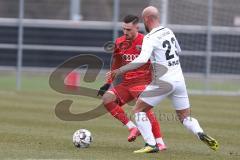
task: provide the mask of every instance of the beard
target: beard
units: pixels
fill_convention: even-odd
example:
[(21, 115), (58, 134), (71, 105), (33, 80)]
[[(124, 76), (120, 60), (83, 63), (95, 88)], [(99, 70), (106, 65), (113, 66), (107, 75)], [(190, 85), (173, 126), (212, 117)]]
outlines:
[(144, 24), (146, 32), (149, 33), (150, 31), (146, 24)]

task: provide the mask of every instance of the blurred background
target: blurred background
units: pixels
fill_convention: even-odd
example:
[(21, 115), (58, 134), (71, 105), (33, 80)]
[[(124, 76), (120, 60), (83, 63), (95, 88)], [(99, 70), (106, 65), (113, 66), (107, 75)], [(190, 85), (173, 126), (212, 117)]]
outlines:
[[(143, 1), (135, 0), (39, 0), (0, 0), (0, 86), (1, 90), (20, 90), (29, 89), (33, 90), (33, 87), (39, 86), (37, 89), (49, 88), (48, 81), (48, 77), (54, 69), (68, 59), (74, 56), (84, 54), (92, 54), (101, 58), (104, 62), (104, 69), (100, 78), (104, 76), (105, 71), (109, 69), (111, 54), (104, 51), (104, 44), (109, 41), (113, 41), (118, 36), (122, 34), (121, 29), (121, 22), (123, 17), (128, 14), (135, 14), (141, 16), (142, 9), (149, 5), (155, 5), (160, 11), (162, 25), (168, 27), (174, 31), (182, 49), (181, 59), (181, 63), (186, 79), (189, 92), (193, 94), (236, 95), (240, 95), (240, 0), (164, 0), (147, 0)], [(144, 28), (141, 24), (141, 31), (144, 32)]]
[[(240, 137), (239, 133), (240, 113), (240, 0), (0, 0), (0, 155), (1, 159), (95, 159), (112, 160), (163, 159), (180, 160), (184, 159), (197, 160), (209, 159), (226, 160), (240, 159)], [(123, 17), (129, 14), (135, 14), (141, 17), (142, 10), (149, 5), (159, 8), (161, 24), (173, 30), (181, 46), (182, 50), (180, 59), (190, 96), (191, 106), (191, 115), (197, 118), (206, 132), (218, 140), (220, 144), (220, 150), (214, 153), (196, 139), (192, 134), (187, 132), (177, 121), (177, 117), (168, 100), (162, 102), (159, 107), (153, 108), (156, 116), (160, 122), (165, 141), (169, 149), (163, 153), (157, 154), (137, 155), (131, 153), (144, 143), (140, 137), (136, 142), (129, 144), (127, 140), (128, 131), (121, 123), (115, 120), (108, 114), (99, 117), (95, 117), (98, 110), (94, 109), (102, 104), (101, 97), (96, 96), (98, 88), (105, 83), (105, 74), (109, 69), (112, 54), (103, 49), (107, 42), (114, 41), (116, 37), (122, 35), (121, 26)], [(86, 73), (86, 66), (82, 66), (76, 69), (65, 78), (65, 83), (86, 87), (83, 94), (79, 94), (77, 87), (63, 88), (64, 92), (58, 93), (49, 84), (58, 84), (59, 79), (64, 79), (64, 74), (49, 82), (52, 73), (62, 64), (73, 57), (86, 54), (94, 55), (103, 60), (104, 65), (95, 82), (88, 82), (84, 80)], [(93, 142), (90, 148), (82, 150), (74, 148), (72, 141), (72, 134), (79, 128), (85, 128), (92, 132)], [(132, 109), (135, 103), (129, 103), (125, 109), (128, 116), (134, 120)], [(93, 116), (94, 120), (82, 121), (74, 119), (84, 117), (89, 119)], [(96, 111), (88, 117), (81, 114)], [(141, 32), (145, 33), (143, 24), (141, 22)], [(59, 104), (64, 104), (60, 109)]]

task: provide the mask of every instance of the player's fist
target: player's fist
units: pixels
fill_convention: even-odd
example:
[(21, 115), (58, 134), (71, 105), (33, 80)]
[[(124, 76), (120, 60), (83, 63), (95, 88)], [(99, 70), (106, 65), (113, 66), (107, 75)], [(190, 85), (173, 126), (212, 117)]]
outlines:
[(107, 83), (105, 84), (101, 87), (100, 88), (97, 95), (98, 97), (99, 95), (103, 96), (105, 92), (109, 89), (111, 84)]

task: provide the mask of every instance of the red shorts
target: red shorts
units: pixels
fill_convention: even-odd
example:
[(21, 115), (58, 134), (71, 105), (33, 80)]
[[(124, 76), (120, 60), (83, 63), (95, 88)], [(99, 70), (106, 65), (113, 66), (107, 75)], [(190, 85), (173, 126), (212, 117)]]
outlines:
[(117, 103), (121, 106), (133, 100), (136, 100), (143, 91), (146, 88), (147, 84), (135, 85), (131, 86), (127, 85), (125, 85), (121, 83), (122, 84), (119, 84), (110, 89), (110, 91), (114, 92), (114, 93), (117, 97)]

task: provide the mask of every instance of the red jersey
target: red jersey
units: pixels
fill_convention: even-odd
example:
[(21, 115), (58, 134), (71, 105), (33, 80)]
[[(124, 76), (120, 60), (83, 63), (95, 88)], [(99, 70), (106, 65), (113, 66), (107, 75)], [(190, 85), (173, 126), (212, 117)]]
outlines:
[[(139, 33), (138, 32), (138, 36), (132, 41), (126, 40), (126, 36), (122, 36), (116, 39), (115, 44), (115, 50), (113, 54), (113, 60), (111, 70), (114, 70), (119, 68), (129, 63), (135, 59), (140, 53), (141, 52), (141, 48), (144, 36), (143, 34)], [(123, 79), (122, 83), (125, 83), (126, 85), (137, 84), (141, 83), (142, 84), (149, 84), (151, 81), (151, 70), (150, 61), (139, 68), (134, 70), (129, 71), (123, 74)]]

